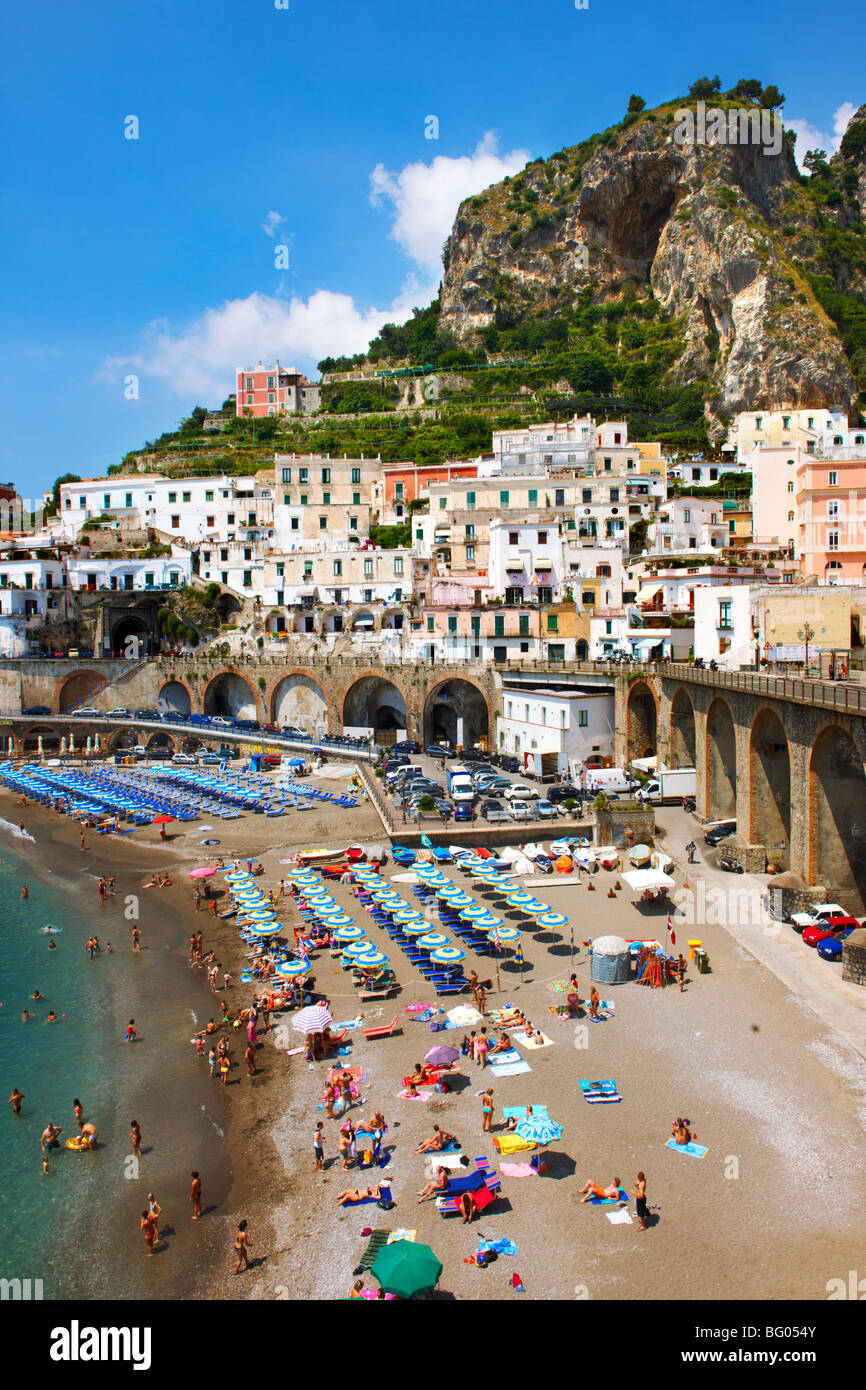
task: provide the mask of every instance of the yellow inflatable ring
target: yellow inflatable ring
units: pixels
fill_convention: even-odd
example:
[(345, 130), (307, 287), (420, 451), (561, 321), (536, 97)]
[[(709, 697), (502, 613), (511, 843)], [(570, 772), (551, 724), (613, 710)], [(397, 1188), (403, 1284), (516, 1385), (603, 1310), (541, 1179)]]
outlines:
[(73, 1151), (80, 1151), (90, 1149), (90, 1144), (88, 1139), (84, 1137), (77, 1138), (71, 1138), (66, 1141), (66, 1148)]

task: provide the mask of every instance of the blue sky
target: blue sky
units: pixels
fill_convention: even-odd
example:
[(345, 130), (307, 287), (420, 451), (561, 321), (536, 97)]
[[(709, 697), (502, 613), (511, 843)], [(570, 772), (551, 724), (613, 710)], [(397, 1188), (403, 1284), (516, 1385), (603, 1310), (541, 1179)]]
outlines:
[[(197, 403), (217, 405), (232, 388), (234, 367), (262, 357), (312, 370), (324, 354), (360, 350), (381, 323), (429, 302), (439, 280), (436, 256), (460, 199), (537, 156), (548, 154), (618, 120), (633, 90), (651, 105), (683, 93), (696, 76), (719, 73), (725, 86), (746, 75), (777, 83), (786, 94), (785, 123), (802, 125), (807, 142), (831, 146), (838, 109), (866, 99), (863, 83), (864, 11), (830, 0), (819, 11), (804, 3), (702, 5), (593, 0), (580, 12), (571, 0), (367, 0), (289, 0), (285, 10), (268, 0), (91, 1), (83, 8), (51, 1), (6, 10), (0, 67), (4, 162), (0, 195), (2, 290), (0, 479), (13, 478), (24, 496), (37, 496), (61, 471), (96, 477), (127, 451), (173, 425)], [(139, 399), (126, 399), (123, 380), (132, 372), (139, 378)], [(138, 140), (123, 139), (129, 114), (141, 122)], [(438, 117), (438, 140), (425, 139), (425, 117)], [(289, 269), (274, 267), (279, 245), (288, 246)]]

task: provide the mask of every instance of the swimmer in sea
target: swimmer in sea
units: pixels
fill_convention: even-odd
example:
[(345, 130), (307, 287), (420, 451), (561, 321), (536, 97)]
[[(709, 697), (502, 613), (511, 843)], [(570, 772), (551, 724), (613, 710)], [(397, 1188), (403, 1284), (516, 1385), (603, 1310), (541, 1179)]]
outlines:
[(75, 1097), (73, 1106), (76, 1123), (80, 1123), (84, 1118), (84, 1114), (82, 1105), (80, 1099)]
[(41, 993), (36, 989), (31, 995), (31, 1000), (41, 1000), (43, 997)]
[(56, 944), (53, 940), (48, 943), (48, 949), (53, 950), (58, 949)]
[(57, 1017), (55, 1012), (52, 1009), (48, 1014), (46, 1018), (46, 1022), (53, 1022), (57, 1021)]
[(8, 1103), (12, 1105), (14, 1115), (21, 1115), (21, 1105), (25, 1095), (16, 1087), (14, 1087)]
[(85, 1123), (80, 1120), (78, 1125), (80, 1137), (86, 1140), (89, 1148), (95, 1148), (98, 1134), (98, 1130), (96, 1126), (91, 1123)]
[(34, 1016), (29, 1010), (25, 1009), (22, 1014), (22, 1021), (26, 1021), (30, 1018)]
[(25, 900), (29, 898), (29, 886), (26, 884), (24, 884), (21, 889), (20, 898)]

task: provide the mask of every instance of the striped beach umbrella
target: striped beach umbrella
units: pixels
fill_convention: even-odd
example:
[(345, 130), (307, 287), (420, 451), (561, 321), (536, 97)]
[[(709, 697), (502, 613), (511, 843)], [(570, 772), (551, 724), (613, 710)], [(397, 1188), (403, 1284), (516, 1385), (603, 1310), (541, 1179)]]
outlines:
[(280, 934), (283, 930), (283, 926), (274, 920), (269, 922), (264, 922), (250, 923), (246, 930), (253, 935), (263, 937), (268, 937)]
[(509, 894), (506, 900), (508, 905), (521, 908), (535, 901), (534, 895), (524, 890), (520, 889)]
[(312, 1005), (303, 1009), (293, 1017), (292, 1025), (295, 1030), (305, 1034), (320, 1032), (334, 1022), (329, 1010), (321, 1005)]
[(293, 960), (283, 962), (276, 967), (276, 974), (284, 978), (294, 978), (310, 973), (311, 967), (309, 961), (305, 960)]
[(557, 929), (568, 925), (569, 918), (552, 910), (540, 915), (536, 919), (536, 925), (546, 929)]
[(488, 911), (484, 916), (475, 918), (473, 924), (476, 927), (481, 929), (489, 934), (496, 928), (503, 926), (503, 919), (497, 917)]
[(419, 920), (407, 923), (403, 925), (403, 934), (410, 937), (420, 937), (426, 935), (429, 929), (429, 924), (426, 919), (420, 918)]
[(564, 1132), (562, 1126), (546, 1116), (534, 1115), (519, 1122), (516, 1131), (519, 1136), (526, 1140), (543, 1146), (559, 1140)]
[(530, 903), (524, 904), (523, 910), (527, 915), (536, 917), (545, 915), (551, 911), (549, 905), (543, 903), (538, 900), (534, 899)]
[(231, 870), (225, 873), (225, 877), (228, 882), (242, 882), (246, 881), (253, 882), (255, 877), (247, 871), (243, 870)]
[(373, 949), (372, 951), (363, 953), (356, 958), (359, 965), (364, 968), (375, 966), (377, 967), (388, 963), (389, 957), (380, 951)]
[(242, 915), (248, 920), (254, 922), (261, 922), (274, 920), (276, 916), (274, 909), (264, 908), (255, 908), (247, 911)]
[(424, 921), (423, 914), (418, 910), (407, 905), (403, 908), (396, 910), (393, 914), (393, 920), (400, 924), (413, 923), (419, 921)]
[(365, 938), (351, 942), (345, 949), (344, 954), (351, 957), (356, 957), (363, 956), (377, 950), (376, 945)]
[(423, 950), (437, 950), (450, 944), (450, 938), (441, 933), (433, 932), (428, 932), (419, 938), (417, 943)]
[(462, 949), (452, 946), (448, 946), (433, 951), (431, 955), (431, 960), (436, 963), (447, 964), (453, 964), (465, 959), (465, 953)]
[(344, 929), (348, 927), (354, 926), (355, 919), (343, 912), (337, 912), (320, 918), (322, 924), (329, 928), (335, 928)]
[(366, 935), (364, 929), (355, 925), (350, 926), (341, 926), (334, 934), (336, 939), (341, 942), (351, 942), (363, 939)]
[(521, 941), (521, 933), (514, 927), (503, 926), (495, 930), (500, 942), (511, 943)]

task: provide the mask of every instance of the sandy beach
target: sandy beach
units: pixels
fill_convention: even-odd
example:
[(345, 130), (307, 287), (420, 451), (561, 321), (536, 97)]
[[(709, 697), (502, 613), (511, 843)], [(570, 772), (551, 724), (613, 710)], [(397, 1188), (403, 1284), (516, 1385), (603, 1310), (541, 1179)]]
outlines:
[[(866, 1237), (860, 1140), (866, 1107), (866, 1067), (860, 1054), (721, 925), (701, 929), (713, 969), (704, 976), (689, 968), (685, 991), (646, 989), (636, 983), (600, 989), (616, 1003), (612, 1019), (558, 1021), (549, 1010), (561, 998), (547, 987), (571, 969), (569, 941), (553, 933), (524, 938), (525, 968), (503, 957), (496, 992), (496, 962), (470, 954), (465, 964), (493, 983), (487, 1009), (514, 1002), (552, 1039), (552, 1047), (522, 1051), (532, 1072), (498, 1079), (462, 1059), (459, 1088), (424, 1102), (397, 1098), (401, 1078), (436, 1043), (459, 1045), (463, 1030), (432, 1034), (404, 1011), (408, 1003), (432, 998), (422, 978), (382, 930), (370, 923), (369, 936), (388, 953), (402, 989), (391, 1001), (360, 1004), (337, 960), (320, 951), (315, 958), (316, 990), (329, 996), (335, 1020), (362, 1017), (362, 1028), (400, 1016), (402, 1033), (385, 1040), (366, 1040), (356, 1027), (346, 1064), (365, 1068), (361, 1116), (384, 1111), (392, 1157), (383, 1170), (343, 1174), (335, 1157), (339, 1122), (326, 1120), (326, 1172), (314, 1172), (311, 1136), (327, 1068), (285, 1053), (301, 1040), (284, 1029), (261, 1036), (256, 1076), (248, 1080), (238, 1045), (229, 1087), (211, 1083), (189, 1044), (189, 1013), (174, 1016), (170, 1043), (183, 1067), (211, 1088), (210, 1116), (227, 1135), (232, 1177), (193, 1236), (183, 1213), (165, 1257), (147, 1262), (132, 1226), (116, 1235), (133, 1265), (149, 1266), (132, 1283), (147, 1298), (194, 1296), (202, 1284), (211, 1298), (298, 1299), (345, 1297), (365, 1244), (362, 1228), (409, 1228), (434, 1248), (444, 1264), (440, 1296), (462, 1299), (825, 1299), (827, 1282), (855, 1268)], [(257, 857), (265, 866), (263, 886), (277, 885), (285, 858), (306, 847), (383, 840), (380, 822), (369, 804), (352, 811), (321, 810), (270, 820), (249, 816), (215, 827), (219, 847), (202, 847), (202, 825), (169, 826), (165, 843), (154, 826), (99, 844), (101, 870), (143, 884), (154, 868), (171, 868), (175, 886), (158, 892), (176, 919), (172, 951), (179, 998), (194, 990), (202, 1026), (211, 997), (199, 971), (188, 970), (183, 939), (200, 926), (206, 945), (238, 980), (243, 951), (234, 924), (194, 912), (188, 870), (217, 854)], [(501, 1107), (543, 1103), (565, 1132), (549, 1151), (547, 1177), (503, 1178), (501, 1199), (468, 1228), (415, 1201), (429, 1164), (413, 1150), (437, 1122), (460, 1137), (464, 1154), (501, 1161), (481, 1127), (480, 1091), (492, 1084), (496, 1107), (493, 1134), (501, 1133)], [(590, 984), (584, 940), (613, 931), (628, 938), (664, 934), (664, 915), (645, 917), (627, 890), (606, 896), (617, 875), (601, 871), (592, 879), (537, 893), (574, 923), (575, 966), (584, 999)], [(579, 1204), (578, 1190), (588, 1178), (633, 1188), (638, 1168), (646, 1173), (652, 1220), (643, 1234), (635, 1222), (612, 1225), (605, 1209)], [(25, 820), (40, 844), (48, 838), (77, 845), (78, 826), (36, 807), (18, 808), (7, 795), (0, 813)], [(344, 1186), (388, 1180), (397, 1206), (387, 1214), (374, 1205), (338, 1209), (331, 1199)], [(676, 1115), (687, 1115), (706, 1156), (699, 1160), (664, 1148)], [(519, 1251), (484, 1270), (466, 1262), (481, 1237), (513, 1239)], [(235, 1279), (230, 1254), (232, 1222), (247, 1217), (254, 1267)], [(580, 1078), (615, 1078), (623, 1103), (590, 1107), (576, 1084)], [(166, 1165), (159, 1187), (185, 1203), (186, 1164), (177, 1175)], [(370, 921), (347, 885), (330, 888), (362, 926)], [(232, 1011), (252, 998), (252, 987), (237, 985), (228, 992)], [(514, 1269), (524, 1281), (525, 1295), (509, 1287)]]

